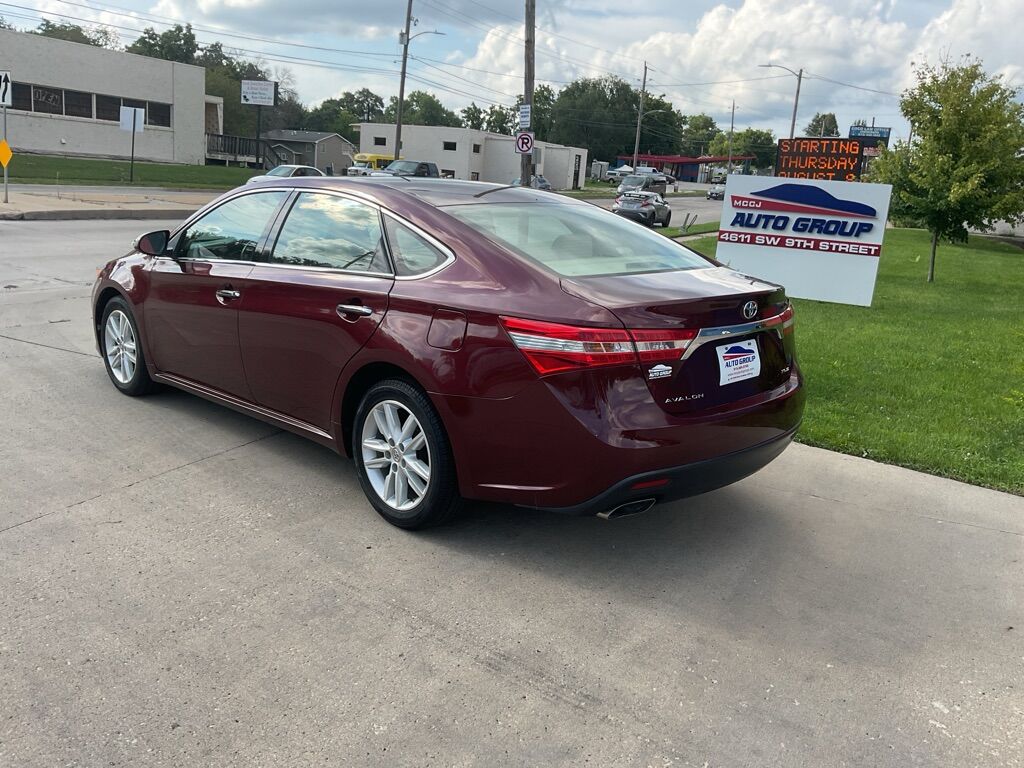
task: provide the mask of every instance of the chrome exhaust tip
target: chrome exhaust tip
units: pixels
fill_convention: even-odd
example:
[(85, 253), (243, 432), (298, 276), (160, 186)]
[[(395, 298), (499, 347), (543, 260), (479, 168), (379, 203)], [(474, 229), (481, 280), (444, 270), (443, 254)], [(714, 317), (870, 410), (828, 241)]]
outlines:
[(608, 520), (639, 514), (646, 512), (654, 506), (657, 501), (653, 498), (648, 498), (627, 502), (609, 510), (598, 513), (597, 517)]

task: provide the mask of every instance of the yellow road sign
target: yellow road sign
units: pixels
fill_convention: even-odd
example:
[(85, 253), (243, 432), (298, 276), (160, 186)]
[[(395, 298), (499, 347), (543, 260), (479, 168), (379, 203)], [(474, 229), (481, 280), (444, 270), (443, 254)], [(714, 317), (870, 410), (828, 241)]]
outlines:
[(7, 140), (0, 140), (0, 166), (6, 168), (8, 165), (13, 155)]

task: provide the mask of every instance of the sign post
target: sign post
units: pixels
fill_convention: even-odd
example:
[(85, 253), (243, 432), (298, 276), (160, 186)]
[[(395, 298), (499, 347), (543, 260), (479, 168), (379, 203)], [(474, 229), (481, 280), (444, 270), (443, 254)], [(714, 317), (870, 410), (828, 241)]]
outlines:
[(515, 135), (515, 152), (522, 155), (532, 155), (534, 151), (534, 133), (527, 131), (521, 131)]
[(120, 128), (131, 132), (131, 150), (129, 183), (133, 183), (134, 179), (135, 139), (135, 133), (142, 133), (145, 120), (145, 110), (141, 108), (126, 107), (122, 106), (120, 109)]
[(262, 168), (261, 136), (262, 106), (275, 106), (276, 81), (242, 80), (241, 85), (241, 103), (255, 105), (257, 109), (256, 148), (256, 159)]
[(0, 139), (0, 163), (3, 167), (3, 185), (4, 191), (3, 200), (4, 204), (9, 203), (8, 184), (8, 166), (11, 156), (11, 151), (7, 139), (7, 108), (12, 105), (12, 98), (13, 86), (9, 71), (0, 71), (0, 109), (2, 113), (3, 133)]

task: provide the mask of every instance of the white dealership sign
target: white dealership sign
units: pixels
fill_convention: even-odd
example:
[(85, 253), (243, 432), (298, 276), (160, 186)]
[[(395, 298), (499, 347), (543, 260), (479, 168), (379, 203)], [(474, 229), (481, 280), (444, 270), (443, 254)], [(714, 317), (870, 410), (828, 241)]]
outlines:
[(274, 106), (275, 100), (275, 81), (241, 80), (241, 103), (262, 106)]
[(871, 305), (890, 201), (891, 186), (865, 183), (737, 175), (728, 175), (718, 241), (717, 260), (741, 272), (782, 284), (790, 296), (865, 306)]

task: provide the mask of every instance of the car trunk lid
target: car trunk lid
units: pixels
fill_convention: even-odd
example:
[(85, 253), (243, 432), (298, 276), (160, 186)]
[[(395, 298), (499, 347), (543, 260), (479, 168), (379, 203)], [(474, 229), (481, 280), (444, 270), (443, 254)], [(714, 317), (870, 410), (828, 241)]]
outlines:
[(793, 351), (791, 308), (781, 286), (742, 275), (721, 266), (712, 268), (626, 275), (562, 278), (563, 291), (608, 308), (629, 330), (690, 331), (696, 335), (679, 357), (654, 363), (641, 361), (640, 369), (655, 400), (668, 412), (681, 414), (727, 408), (732, 404), (773, 389), (787, 382), (792, 369)]

